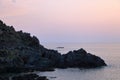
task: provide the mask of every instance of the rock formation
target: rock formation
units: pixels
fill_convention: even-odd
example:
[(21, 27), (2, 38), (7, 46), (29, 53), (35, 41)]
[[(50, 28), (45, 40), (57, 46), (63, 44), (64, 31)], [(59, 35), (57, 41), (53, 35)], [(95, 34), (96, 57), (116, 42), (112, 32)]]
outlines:
[(30, 73), (28, 74), (23, 74), (15, 75), (10, 77), (6, 77), (0, 76), (0, 80), (48, 80), (46, 76), (40, 76), (36, 74)]
[(17, 72), (26, 70), (30, 71), (31, 70), (48, 70), (52, 68), (74, 67), (78, 67), (78, 68), (82, 67), (84, 68), (95, 67), (106, 66), (106, 63), (99, 57), (86, 52), (84, 49), (74, 50), (76, 51), (71, 51), (66, 54), (62, 55), (57, 51), (56, 50), (52, 50), (45, 48), (42, 46), (37, 38), (38, 37), (32, 36), (31, 37), (30, 33), (28, 33), (21, 31), (15, 31), (15, 30), (12, 26), (8, 26), (4, 23), (1, 20), (0, 22), (0, 72), (12, 72), (16, 71)]
[(105, 60), (103, 60), (99, 57), (86, 52), (85, 50), (81, 48), (81, 49), (68, 52), (67, 54), (63, 55), (64, 59), (64, 63), (66, 64), (63, 64), (67, 67), (74, 67), (87, 68), (92, 68), (96, 67), (105, 66), (106, 65), (104, 61)]

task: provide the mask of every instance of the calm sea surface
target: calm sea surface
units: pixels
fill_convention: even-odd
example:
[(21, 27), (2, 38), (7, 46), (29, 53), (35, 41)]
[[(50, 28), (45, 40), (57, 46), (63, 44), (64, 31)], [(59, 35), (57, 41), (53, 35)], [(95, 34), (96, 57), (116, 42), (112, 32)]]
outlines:
[[(78, 43), (80, 44), (75, 43), (69, 44), (59, 44), (61, 43), (57, 44), (42, 44), (46, 47), (50, 49), (55, 49), (62, 53), (63, 54), (67, 53), (68, 51), (77, 49), (82, 48), (83, 48), (88, 52), (96, 55), (102, 57), (100, 58), (104, 59), (108, 66), (106, 67), (99, 68), (93, 69), (80, 69), (76, 68), (60, 69), (56, 69), (55, 71), (51, 72), (38, 72), (36, 73), (40, 75), (41, 76), (49, 76), (47, 77), (51, 80), (120, 80), (120, 44), (82, 44)], [(55, 47), (64, 47), (64, 49), (58, 49)]]

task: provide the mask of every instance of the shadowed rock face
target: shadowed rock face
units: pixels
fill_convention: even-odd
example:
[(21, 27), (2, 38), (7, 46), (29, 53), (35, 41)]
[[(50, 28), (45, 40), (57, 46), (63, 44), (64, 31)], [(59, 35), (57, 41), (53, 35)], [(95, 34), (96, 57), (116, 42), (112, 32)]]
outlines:
[(30, 33), (26, 33), (21, 31), (15, 31), (15, 30), (12, 26), (8, 26), (1, 21), (0, 22), (0, 69), (3, 69), (0, 72), (5, 71), (6, 71), (6, 68), (30, 68), (34, 69), (43, 68), (50, 68), (50, 67), (54, 68), (59, 67), (59, 68), (66, 67), (84, 67), (82, 68), (89, 67), (97, 67), (104, 66), (106, 65), (104, 61), (99, 57), (86, 52), (84, 49), (74, 50), (76, 51), (71, 51), (66, 54), (62, 55), (58, 52), (56, 50), (52, 50), (44, 48), (39, 42), (39, 41), (36, 36), (31, 36)]

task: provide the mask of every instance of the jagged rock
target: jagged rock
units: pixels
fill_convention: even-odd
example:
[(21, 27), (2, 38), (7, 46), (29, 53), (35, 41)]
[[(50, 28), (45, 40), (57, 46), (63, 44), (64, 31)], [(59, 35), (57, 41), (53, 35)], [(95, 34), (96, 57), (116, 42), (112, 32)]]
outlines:
[(78, 49), (80, 50), (71, 51), (64, 55), (63, 54), (64, 58), (64, 61), (66, 62), (64, 62), (66, 67), (76, 67), (89, 68), (95, 67), (106, 66), (105, 62), (103, 61), (105, 60), (103, 60), (99, 57), (86, 52), (84, 49)]
[(104, 61), (99, 57), (86, 52), (84, 49), (77, 50), (68, 52), (67, 54), (62, 55), (57, 51), (56, 50), (52, 50), (45, 48), (42, 46), (37, 38), (38, 37), (32, 36), (31, 37), (30, 33), (28, 33), (21, 31), (14, 31), (16, 30), (12, 27), (14, 26), (8, 26), (1, 21), (0, 22), (0, 73), (2, 72), (6, 72), (6, 73), (14, 71), (14, 68), (16, 71), (14, 72), (28, 71), (39, 70), (43, 69), (44, 70), (48, 70), (52, 68), (72, 67), (97, 67), (104, 66), (106, 65)]
[(62, 56), (61, 55), (58, 51), (52, 50), (45, 50), (43, 54), (42, 55), (43, 58), (46, 58), (50, 60), (51, 61), (51, 65), (55, 67), (59, 66), (58, 65), (59, 62), (60, 64), (60, 60)]
[[(38, 66), (40, 67), (44, 65), (49, 66), (49, 64), (47, 64), (51, 61), (49, 60), (44, 59), (41, 57), (42, 53), (47, 49), (45, 48), (41, 45), (40, 45), (39, 41), (36, 36), (31, 36), (30, 33), (26, 33), (21, 31), (15, 31), (15, 30), (12, 26), (8, 26), (1, 21), (0, 22), (0, 64), (3, 69), (4, 66), (7, 70), (8, 67), (12, 68), (11, 67), (15, 68), (14, 67), (18, 68), (21, 67), (19, 68), (23, 67), (22, 68), (27, 66), (27, 67), (31, 66), (38, 67)], [(47, 62), (45, 63), (43, 65), (43, 62)], [(3, 70), (5, 70), (4, 68)]]

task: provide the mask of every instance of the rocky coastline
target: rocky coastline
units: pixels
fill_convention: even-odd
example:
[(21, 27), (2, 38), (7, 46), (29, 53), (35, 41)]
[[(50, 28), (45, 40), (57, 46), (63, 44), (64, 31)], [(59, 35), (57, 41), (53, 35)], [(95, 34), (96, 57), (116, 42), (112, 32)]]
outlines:
[(30, 74), (23, 74), (11, 76), (10, 77), (0, 76), (0, 80), (48, 80), (46, 76), (40, 76), (36, 74), (32, 73), (28, 73)]
[(30, 33), (28, 33), (21, 31), (17, 31), (12, 27), (14, 26), (9, 26), (4, 23), (0, 20), (0, 73), (13, 73), (28, 72), (37, 70), (40, 71), (54, 71), (54, 68), (70, 68), (68, 67), (77, 68), (93, 68), (97, 67), (106, 66), (107, 65), (104, 60), (99, 57), (94, 55), (90, 53), (88, 53), (83, 49), (82, 48), (78, 50), (71, 51), (65, 54), (62, 54), (55, 50), (48, 49), (41, 45), (37, 37), (35, 36), (31, 36)]

